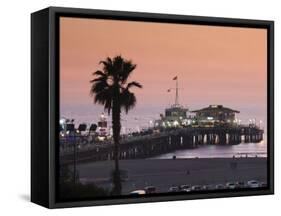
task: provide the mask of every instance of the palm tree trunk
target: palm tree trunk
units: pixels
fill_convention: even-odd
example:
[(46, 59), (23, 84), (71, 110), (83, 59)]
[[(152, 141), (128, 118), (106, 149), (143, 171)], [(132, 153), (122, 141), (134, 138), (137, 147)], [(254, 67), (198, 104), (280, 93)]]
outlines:
[(112, 114), (112, 126), (113, 130), (114, 150), (114, 155), (115, 169), (113, 172), (113, 179), (114, 187), (112, 193), (114, 195), (121, 195), (121, 191), (122, 189), (120, 172), (119, 165), (119, 147), (121, 124), (120, 118), (121, 114), (121, 110), (120, 105), (118, 98), (116, 98), (118, 99), (113, 101)]

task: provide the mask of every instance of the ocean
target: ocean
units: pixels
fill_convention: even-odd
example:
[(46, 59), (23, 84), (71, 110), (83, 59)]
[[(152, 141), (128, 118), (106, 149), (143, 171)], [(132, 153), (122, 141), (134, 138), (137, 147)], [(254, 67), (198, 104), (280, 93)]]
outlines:
[(174, 157), (172, 156), (176, 156), (176, 158), (230, 158), (234, 156), (237, 157), (246, 157), (246, 153), (248, 158), (249, 157), (267, 157), (267, 144), (266, 139), (265, 139), (258, 143), (243, 143), (236, 145), (202, 145), (197, 148), (193, 149), (179, 150), (172, 152), (164, 154), (151, 158), (152, 159), (169, 159)]

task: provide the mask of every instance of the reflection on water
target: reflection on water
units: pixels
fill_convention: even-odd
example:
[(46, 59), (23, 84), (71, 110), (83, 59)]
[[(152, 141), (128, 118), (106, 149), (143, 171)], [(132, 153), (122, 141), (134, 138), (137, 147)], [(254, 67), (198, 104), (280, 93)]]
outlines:
[(267, 157), (267, 145), (265, 140), (262, 141), (258, 143), (242, 143), (238, 145), (208, 145), (200, 146), (196, 149), (192, 149), (180, 150), (165, 154), (155, 157), (152, 158), (155, 159), (169, 159), (175, 156), (178, 158), (193, 158), (197, 157), (202, 158), (229, 158), (234, 156), (234, 155), (238, 157), (242, 155), (244, 157), (246, 156), (253, 157), (257, 155), (259, 157)]

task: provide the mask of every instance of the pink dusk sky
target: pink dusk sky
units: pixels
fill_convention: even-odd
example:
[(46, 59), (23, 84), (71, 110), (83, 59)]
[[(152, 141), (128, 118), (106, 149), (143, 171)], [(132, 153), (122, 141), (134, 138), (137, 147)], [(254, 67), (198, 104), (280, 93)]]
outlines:
[(220, 104), (240, 111), (239, 117), (245, 122), (250, 118), (255, 118), (266, 121), (266, 99), (267, 47), (267, 33), (265, 29), (174, 24), (127, 21), (118, 21), (97, 19), (75, 18), (60, 18), (60, 88), (61, 116), (76, 118), (78, 122), (95, 122), (103, 109), (101, 105), (95, 105), (89, 93), (90, 89), (89, 81), (93, 78), (92, 73), (102, 68), (99, 62), (107, 57), (112, 57), (119, 55), (134, 62), (137, 66), (130, 79), (138, 81), (143, 85), (142, 89), (134, 89), (137, 99), (137, 106), (127, 115), (122, 116), (130, 127), (134, 124), (133, 119), (140, 119), (138, 123), (143, 125), (150, 119), (157, 119), (167, 106), (171, 105), (174, 101), (174, 92), (167, 93), (167, 89), (175, 87), (173, 77), (178, 76), (179, 88), (179, 103), (191, 110), (205, 107), (211, 104)]

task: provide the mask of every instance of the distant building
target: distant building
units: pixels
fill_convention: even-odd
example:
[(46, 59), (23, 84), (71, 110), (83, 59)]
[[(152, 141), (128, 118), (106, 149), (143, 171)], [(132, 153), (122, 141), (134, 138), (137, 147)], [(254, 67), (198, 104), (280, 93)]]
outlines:
[(180, 106), (171, 106), (170, 108), (166, 108), (165, 111), (165, 120), (172, 121), (185, 119), (187, 118), (187, 114), (186, 114), (188, 110), (189, 109), (184, 108)]
[(160, 114), (161, 119), (155, 121), (154, 126), (159, 127), (176, 127), (182, 125), (187, 124), (186, 122), (188, 118), (187, 115), (188, 109), (183, 107), (179, 105), (173, 105), (170, 107), (165, 109), (165, 115)]
[(187, 115), (188, 109), (179, 104), (179, 98), (178, 89), (179, 91), (178, 84), (178, 76), (177, 76), (172, 79), (176, 81), (176, 88), (174, 89), (168, 89), (168, 92), (172, 91), (170, 90), (175, 90), (175, 101), (173, 105), (165, 109), (165, 113), (164, 115), (162, 114), (160, 115), (160, 119), (154, 121), (154, 127), (179, 127), (189, 125), (191, 124), (190, 116), (188, 117)]
[(108, 134), (107, 120), (103, 112), (100, 116), (100, 120), (98, 121), (97, 130), (99, 137), (106, 137)]
[(197, 110), (191, 111), (192, 112), (196, 114), (196, 117), (195, 115), (196, 120), (199, 125), (214, 125), (218, 124), (219, 125), (230, 124), (234, 124), (236, 123), (236, 119), (235, 115), (236, 113), (240, 113), (239, 111), (235, 110), (225, 107), (222, 105), (209, 105), (208, 107)]

